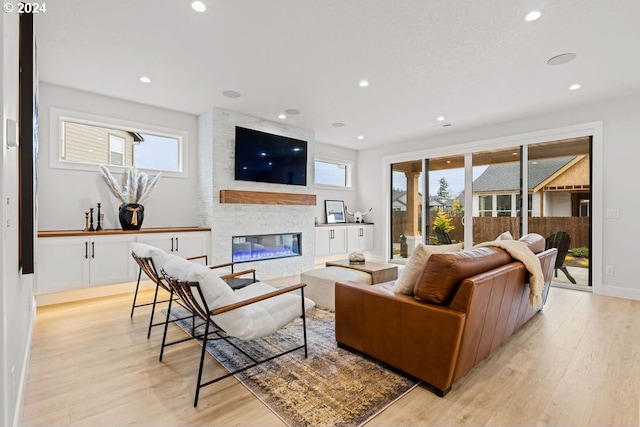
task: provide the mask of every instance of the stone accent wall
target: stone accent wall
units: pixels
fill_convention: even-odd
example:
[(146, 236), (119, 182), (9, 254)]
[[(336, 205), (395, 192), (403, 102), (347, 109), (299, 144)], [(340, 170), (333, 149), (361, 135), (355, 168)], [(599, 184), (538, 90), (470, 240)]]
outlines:
[[(313, 268), (315, 240), (314, 216), (315, 206), (239, 204), (220, 204), (219, 193), (221, 189), (315, 194), (313, 183), (314, 132), (237, 113), (217, 109), (213, 109), (199, 116), (198, 146), (200, 190), (198, 208), (200, 223), (212, 229), (211, 245), (212, 263), (230, 262), (231, 258), (231, 242), (232, 236), (298, 232), (302, 233), (302, 256), (297, 257), (242, 263), (241, 269), (255, 268), (259, 279), (263, 280), (294, 275)], [(235, 138), (235, 126), (239, 126), (307, 141), (308, 149), (307, 168), (308, 174), (306, 187), (277, 184), (257, 183), (234, 180)]]

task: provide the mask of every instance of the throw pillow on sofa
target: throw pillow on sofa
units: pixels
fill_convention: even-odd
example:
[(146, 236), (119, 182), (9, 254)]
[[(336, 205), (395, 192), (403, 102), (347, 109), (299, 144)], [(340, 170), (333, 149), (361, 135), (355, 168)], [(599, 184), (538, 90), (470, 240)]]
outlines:
[(499, 241), (504, 240), (515, 240), (509, 230), (507, 230), (498, 236), (495, 240)]
[(462, 250), (462, 243), (445, 245), (426, 245), (419, 243), (414, 250), (407, 263), (397, 280), (392, 289), (393, 293), (399, 293), (413, 296), (415, 285), (423, 271), (430, 256), (435, 253), (454, 252)]
[(414, 299), (430, 303), (441, 304), (448, 303), (457, 289), (458, 285), (465, 279), (508, 263), (512, 261), (511, 256), (504, 250), (499, 248), (481, 247), (458, 252), (435, 254), (430, 257), (424, 270), (414, 287)]

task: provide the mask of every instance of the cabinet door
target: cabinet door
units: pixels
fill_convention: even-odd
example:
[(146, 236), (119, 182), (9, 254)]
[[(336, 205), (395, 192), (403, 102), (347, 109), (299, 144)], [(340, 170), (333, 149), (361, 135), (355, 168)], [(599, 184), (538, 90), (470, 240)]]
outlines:
[(356, 226), (347, 226), (347, 249), (349, 253), (356, 251), (361, 251), (361, 245), (360, 234), (362, 227)]
[(90, 239), (90, 285), (97, 285), (110, 284), (134, 280), (135, 272), (132, 261), (131, 253), (134, 237), (129, 235), (127, 236), (102, 236)]
[(365, 251), (372, 250), (373, 246), (373, 225), (358, 225), (348, 226), (348, 243), (347, 241), (348, 252), (359, 251)]
[(373, 232), (373, 225), (365, 225), (361, 227), (362, 231), (360, 239), (360, 243), (361, 251), (368, 251), (373, 250), (374, 245)]
[(336, 227), (331, 229), (333, 233), (330, 239), (330, 254), (338, 254), (345, 253), (347, 250), (346, 242), (347, 244), (347, 227)]
[(168, 253), (172, 253), (173, 246), (175, 246), (175, 242), (173, 239), (173, 234), (169, 233), (156, 233), (152, 234), (141, 234), (136, 237), (136, 242), (147, 244), (158, 248)]
[(174, 235), (174, 254), (176, 254), (186, 258), (194, 256), (205, 255), (209, 255), (208, 245), (209, 239), (208, 233), (204, 232), (189, 232), (187, 233), (179, 233)]
[(63, 238), (38, 238), (38, 245), (37, 294), (62, 291), (87, 287), (89, 283), (89, 264), (90, 250), (89, 239), (81, 237), (67, 237)]
[(330, 247), (331, 229), (326, 227), (315, 227), (315, 256), (318, 257), (328, 255), (330, 254)]

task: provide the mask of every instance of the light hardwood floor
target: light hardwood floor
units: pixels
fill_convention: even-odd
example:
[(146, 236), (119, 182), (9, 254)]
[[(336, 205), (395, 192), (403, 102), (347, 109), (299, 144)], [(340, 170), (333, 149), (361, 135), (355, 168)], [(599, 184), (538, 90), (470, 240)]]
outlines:
[[(440, 398), (420, 385), (368, 423), (372, 426), (467, 425), (640, 426), (640, 302), (597, 296), (584, 292), (552, 288), (545, 308), (492, 355), (457, 383), (445, 398)], [(279, 419), (233, 377), (202, 389), (198, 408), (193, 408), (192, 403), (199, 352), (197, 343), (189, 342), (168, 348), (163, 364), (157, 360), (162, 331), (155, 327), (150, 340), (145, 339), (149, 308), (137, 309), (133, 319), (128, 318), (132, 295), (121, 295), (39, 308), (36, 317), (22, 419), (23, 426), (110, 426), (119, 425), (170, 426), (223, 425), (284, 426)], [(205, 376), (221, 369), (211, 357), (206, 364)], [(181, 333), (174, 327), (170, 330), (177, 338)]]

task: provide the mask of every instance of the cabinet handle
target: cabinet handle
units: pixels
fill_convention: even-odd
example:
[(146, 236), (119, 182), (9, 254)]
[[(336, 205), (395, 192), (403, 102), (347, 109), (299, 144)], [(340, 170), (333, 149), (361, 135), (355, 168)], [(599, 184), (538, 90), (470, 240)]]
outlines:
[(91, 245), (92, 248), (92, 252), (91, 257), (94, 258), (95, 258), (95, 250), (94, 243), (96, 242), (92, 242)]
[(180, 238), (176, 237), (175, 239), (176, 243), (176, 252), (180, 251), (179, 250), (179, 241), (178, 239)]
[(88, 242), (85, 242), (85, 259), (88, 259)]
[(363, 235), (363, 228), (360, 228), (359, 231), (359, 236), (362, 237)]
[(174, 239), (172, 236), (171, 241), (171, 252), (175, 251), (174, 250)]

